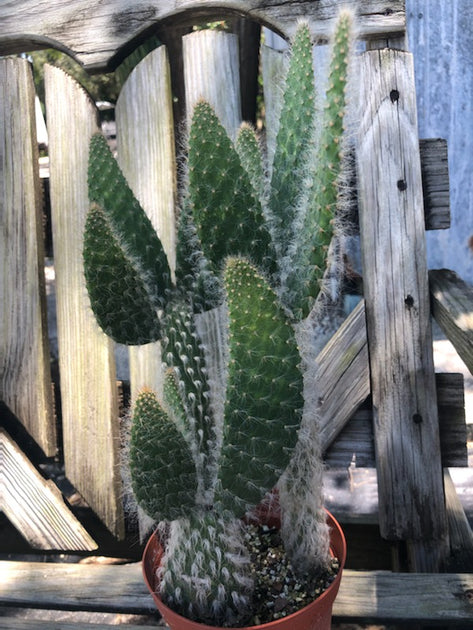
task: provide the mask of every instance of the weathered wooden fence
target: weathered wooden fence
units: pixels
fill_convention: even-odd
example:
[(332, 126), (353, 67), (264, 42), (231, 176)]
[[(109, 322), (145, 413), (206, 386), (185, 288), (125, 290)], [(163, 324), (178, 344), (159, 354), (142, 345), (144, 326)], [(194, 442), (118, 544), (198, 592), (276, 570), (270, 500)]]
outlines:
[[(430, 295), (425, 250), (425, 229), (441, 229), (449, 226), (448, 177), (445, 142), (418, 139), (412, 54), (406, 51), (404, 5), (403, 1), (351, 1), (359, 21), (359, 36), (367, 45), (358, 62), (359, 120), (356, 142), (357, 213), (362, 254), (364, 298), (319, 355), (324, 445), (328, 462), (347, 468), (355, 455), (359, 466), (376, 467), (378, 490), (377, 517), (383, 537), (399, 544), (396, 566), (401, 566), (401, 547), (407, 549), (408, 567), (415, 571), (436, 571), (447, 559), (451, 548), (459, 545), (472, 554), (472, 535), (454, 488), (443, 472), (449, 466), (467, 466), (462, 384), (457, 375), (435, 375), (433, 366)], [(56, 278), (62, 441), (58, 446), (45, 318), (40, 186), (34, 120), (34, 86), (26, 59), (0, 58), (0, 398), (49, 457), (63, 451), (66, 476), (115, 536), (124, 536), (123, 483), (120, 473), (120, 421), (113, 346), (97, 327), (89, 307), (81, 264), (82, 232), (87, 209), (87, 142), (98, 127), (96, 108), (82, 88), (60, 69), (46, 67), (46, 111), (49, 137), (50, 191)], [(325, 40), (340, 2), (184, 1), (177, 4), (156, 0), (128, 5), (120, 0), (106, 0), (98, 10), (87, 0), (42, 4), (40, 21), (38, 1), (26, 0), (22, 3), (0, 3), (0, 55), (52, 44), (68, 51), (94, 72), (112, 67), (157, 25), (179, 49), (172, 35), (193, 22), (235, 13), (248, 17), (290, 37), (299, 17), (307, 18), (314, 36)], [(118, 160), (129, 182), (173, 258), (177, 194), (172, 75), (168, 49), (164, 45), (154, 50), (134, 69), (124, 84), (116, 107)], [(15, 524), (37, 547), (59, 549), (92, 549), (96, 545), (56, 497), (47, 497), (45, 481), (28, 464), (6, 432), (0, 433), (0, 507), (10, 515), (25, 504), (24, 488), (40, 494)], [(187, 112), (201, 95), (211, 101), (232, 136), (241, 122), (239, 57), (237, 36), (217, 31), (199, 31), (183, 37), (183, 79)], [(472, 290), (446, 271), (431, 272), (433, 313), (472, 370)], [(160, 389), (158, 344), (130, 351), (131, 396), (144, 384)], [(279, 52), (262, 49), (265, 92), (283, 60)], [(267, 120), (271, 121), (273, 99), (266, 93)], [(55, 502), (55, 518), (44, 516)]]

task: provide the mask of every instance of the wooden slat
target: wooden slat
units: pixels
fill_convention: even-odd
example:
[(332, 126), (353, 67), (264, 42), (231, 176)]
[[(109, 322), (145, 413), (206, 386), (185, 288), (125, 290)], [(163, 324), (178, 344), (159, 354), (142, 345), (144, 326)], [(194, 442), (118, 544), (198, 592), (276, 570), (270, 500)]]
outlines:
[(358, 407), (368, 396), (370, 392), (370, 383), (368, 353), (366, 338), (365, 313), (364, 303), (360, 302), (320, 353), (317, 358), (318, 367), (317, 376), (317, 386), (320, 404), (319, 411), (321, 427), (321, 439), (323, 450), (326, 450)]
[(442, 462), (442, 467), (468, 466), (467, 431), (465, 409), (464, 382), (463, 374), (451, 373), (435, 373), (436, 381), (439, 421), (439, 428)]
[(212, 30), (203, 30), (183, 36), (183, 58), (187, 117), (189, 122), (195, 103), (202, 98), (210, 103), (230, 137), (234, 139), (241, 122), (240, 76), (239, 67), (238, 38), (234, 34)]
[(441, 327), (463, 361), (471, 373), (473, 373), (473, 287), (465, 282), (453, 271), (445, 269), (429, 271), (429, 279), (433, 314), (437, 322)]
[[(72, 53), (86, 67), (102, 71), (115, 62), (114, 58), (123, 46), (163, 19), (173, 19), (181, 24), (186, 20), (195, 21), (219, 17), (230, 9), (232, 14), (247, 15), (257, 21), (261, 21), (275, 30), (288, 35), (293, 33), (299, 18), (308, 19), (315, 37), (326, 37), (330, 33), (333, 21), (341, 4), (340, 0), (327, 0), (323, 2), (272, 0), (183, 0), (171, 2), (167, 0), (137, 0), (131, 5), (125, 0), (103, 0), (98, 9), (92, 0), (71, 0), (66, 3), (58, 0), (39, 5), (37, 0), (25, 0), (21, 3), (2, 2), (0, 6), (0, 54), (16, 53), (45, 47), (55, 42)], [(352, 5), (358, 13), (358, 29), (362, 37), (375, 37), (382, 33), (399, 33), (405, 31), (405, 0), (345, 0), (342, 5)]]
[(40, 189), (35, 121), (34, 88), (30, 66), (25, 59), (0, 59), (0, 397), (20, 420), (48, 457), (54, 455), (57, 449), (51, 385), (49, 347), (47, 337), (42, 219), (42, 199)]
[(97, 129), (97, 117), (95, 107), (83, 89), (60, 69), (46, 66), (45, 75), (50, 164), (50, 190), (56, 281), (57, 327), (58, 338), (64, 453), (66, 476), (111, 531), (119, 537), (124, 533), (124, 520), (121, 500), (122, 494), (119, 464), (118, 402), (112, 344), (99, 328), (92, 313), (85, 285), (82, 258), (83, 230), (89, 205), (87, 183), (88, 147), (90, 137)]
[[(388, 49), (383, 49), (362, 54), (360, 83), (364, 86), (357, 158), (364, 289), (366, 307), (380, 501), (380, 526), (383, 537), (390, 539), (436, 540), (439, 554), (446, 553), (446, 520), (439, 438), (426, 262), (424, 223), (422, 213), (422, 191), (412, 54)], [(427, 551), (423, 560), (419, 557), (416, 562), (425, 563), (421, 570), (436, 569), (438, 560)]]
[[(397, 574), (381, 571), (359, 572), (345, 569), (342, 579), (340, 590), (334, 604), (333, 613), (334, 621), (368, 622), (375, 623), (448, 623), (455, 627), (466, 627), (472, 620), (473, 606), (469, 594), (473, 589), (473, 574)], [(146, 593), (139, 564), (122, 565), (113, 567), (15, 562), (0, 562), (0, 572), (3, 578), (0, 584), (0, 604), (8, 606), (32, 606), (41, 608), (121, 612), (148, 614), (154, 609), (151, 596)]]
[(436, 229), (448, 229), (450, 226), (450, 195), (447, 140), (442, 139), (424, 139), (420, 141), (420, 154), (422, 179), (425, 214), (425, 225), (427, 230)]
[[(175, 268), (175, 209), (177, 193), (173, 114), (169, 64), (166, 47), (162, 46), (145, 57), (130, 74), (121, 91), (116, 108), (118, 162), (132, 190), (150, 219), (163, 244), (173, 273)], [(133, 400), (140, 389), (146, 386), (158, 392), (162, 391), (162, 364), (159, 342), (129, 349), (131, 390)]]
[(96, 549), (97, 545), (66, 505), (61, 494), (52, 481), (45, 481), (20, 449), (4, 430), (0, 428), (0, 508), (33, 548), (48, 550), (65, 550), (88, 551)]

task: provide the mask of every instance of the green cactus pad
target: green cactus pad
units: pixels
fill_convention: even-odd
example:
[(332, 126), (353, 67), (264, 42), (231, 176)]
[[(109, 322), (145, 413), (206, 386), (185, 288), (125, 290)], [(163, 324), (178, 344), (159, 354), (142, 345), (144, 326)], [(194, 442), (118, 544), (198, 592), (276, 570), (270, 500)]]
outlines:
[(205, 492), (212, 484), (212, 480), (207, 477), (210, 473), (208, 465), (215, 439), (213, 420), (210, 402), (210, 391), (208, 383), (204, 352), (196, 330), (192, 311), (188, 304), (182, 301), (169, 304), (168, 311), (166, 315), (165, 333), (162, 340), (162, 356), (165, 363), (174, 373), (187, 420), (188, 425), (193, 431), (193, 439), (200, 456), (197, 462), (198, 472), (202, 478)]
[(271, 270), (273, 264), (268, 255), (270, 248), (270, 236), (264, 221), (261, 205), (248, 175), (242, 165), (237, 152), (223, 127), (209, 104), (201, 100), (195, 107), (190, 131), (188, 164), (189, 174), (189, 201), (197, 230), (206, 258), (212, 263), (216, 271), (220, 271), (225, 258), (230, 255), (245, 255), (266, 270)]
[(104, 211), (128, 258), (133, 258), (152, 301), (156, 308), (163, 308), (169, 291), (172, 287), (171, 274), (165, 251), (148, 217), (134, 196), (108, 146), (105, 138), (100, 134), (94, 134), (90, 141), (88, 174), (89, 198), (91, 203), (97, 203)]
[(258, 139), (254, 129), (246, 123), (242, 123), (237, 136), (236, 145), (235, 145), (242, 164), (249, 176), (254, 189), (260, 199), (263, 194), (264, 190), (264, 172), (262, 154)]
[(314, 156), (315, 164), (312, 170), (312, 177), (306, 212), (302, 219), (301, 228), (297, 238), (297, 245), (294, 249), (287, 284), (291, 298), (291, 308), (298, 317), (306, 317), (319, 293), (323, 276), (327, 267), (329, 248), (334, 231), (334, 218), (336, 214), (339, 196), (339, 185), (342, 168), (342, 156), (341, 147), (344, 130), (344, 117), (346, 106), (346, 98), (345, 93), (352, 38), (352, 14), (348, 11), (342, 11), (337, 22), (332, 44), (328, 84), (318, 149)]
[(291, 56), (284, 89), (282, 110), (279, 121), (275, 152), (273, 160), (269, 203), (271, 210), (272, 231), (279, 260), (286, 255), (288, 246), (295, 236), (292, 230), (296, 213), (298, 199), (303, 187), (302, 183), (307, 174), (308, 149), (313, 138), (313, 130), (315, 111), (315, 94), (312, 55), (312, 43), (307, 23), (302, 23), (297, 29), (291, 50)]
[(86, 284), (94, 314), (103, 331), (119, 343), (128, 344), (145, 344), (159, 339), (161, 331), (157, 313), (133, 260), (127, 257), (126, 252), (120, 243), (119, 238), (114, 232), (103, 209), (97, 204), (93, 202), (87, 216), (84, 237), (83, 255)]
[(219, 476), (223, 491), (223, 503), (237, 511), (244, 506), (258, 503), (265, 492), (273, 486), (288, 463), (297, 438), (303, 404), (302, 393), (302, 375), (299, 368), (300, 358), (293, 331), (273, 291), (253, 266), (243, 259), (230, 259), (226, 266), (224, 279), (227, 296), (229, 323), (229, 368), (225, 414), (224, 435)]
[(183, 519), (171, 523), (161, 572), (160, 594), (164, 602), (177, 613), (196, 622), (221, 627), (241, 627), (242, 621), (246, 621), (251, 610), (251, 596), (253, 584), (249, 553), (244, 543), (242, 525), (239, 519), (225, 520), (212, 511), (190, 514), (188, 519)]
[(219, 279), (212, 271), (209, 261), (205, 258), (189, 206), (185, 204), (181, 211), (179, 218), (176, 251), (176, 277), (178, 285), (183, 288), (192, 304), (194, 312), (200, 312), (210, 310), (223, 302), (223, 291)]
[(197, 487), (197, 479), (195, 466), (192, 454), (186, 441), (174, 423), (163, 409), (154, 393), (149, 390), (144, 390), (138, 396), (134, 407), (130, 449), (130, 468), (133, 490), (138, 502), (149, 516), (159, 521), (165, 519), (171, 520), (186, 516), (190, 510), (194, 510)]

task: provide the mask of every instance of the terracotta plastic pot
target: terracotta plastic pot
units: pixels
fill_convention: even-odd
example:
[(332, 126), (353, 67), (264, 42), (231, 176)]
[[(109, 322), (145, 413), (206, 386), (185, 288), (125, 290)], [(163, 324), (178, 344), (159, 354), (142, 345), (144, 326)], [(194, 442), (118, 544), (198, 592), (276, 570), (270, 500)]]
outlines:
[[(247, 630), (331, 630), (332, 606), (339, 589), (342, 573), (346, 558), (346, 543), (344, 535), (340, 526), (333, 516), (327, 511), (327, 516), (330, 529), (330, 544), (333, 555), (339, 559), (340, 568), (336, 577), (327, 589), (314, 601), (300, 610), (286, 617), (263, 624), (239, 629)], [(195, 622), (181, 616), (173, 611), (163, 603), (156, 591), (156, 569), (159, 565), (163, 554), (163, 547), (158, 536), (154, 533), (150, 538), (144, 551), (142, 565), (144, 578), (147, 586), (152, 595), (156, 605), (163, 618), (172, 630), (216, 630), (216, 626), (211, 626)], [(276, 510), (262, 508), (255, 513), (259, 522), (273, 525), (279, 525), (279, 518)]]

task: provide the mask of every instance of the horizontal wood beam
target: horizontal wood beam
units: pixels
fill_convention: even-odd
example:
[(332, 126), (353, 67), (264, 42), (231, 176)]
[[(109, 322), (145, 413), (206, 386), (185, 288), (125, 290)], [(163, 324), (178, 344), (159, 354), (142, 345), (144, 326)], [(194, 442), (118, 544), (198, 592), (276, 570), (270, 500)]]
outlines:
[(119, 51), (126, 45), (131, 48), (130, 42), (138, 41), (164, 20), (168, 25), (198, 22), (228, 15), (244, 16), (266, 25), (284, 35), (289, 36), (293, 33), (300, 18), (308, 19), (314, 37), (326, 37), (331, 31), (333, 21), (341, 5), (352, 5), (358, 16), (357, 25), (360, 36), (365, 38), (378, 37), (382, 34), (404, 33), (406, 20), (404, 0), (343, 0), (326, 0), (320, 3), (308, 0), (220, 0), (137, 0), (132, 3), (125, 0), (102, 0), (99, 7), (90, 0), (53, 0), (46, 3), (35, 0), (24, 0), (20, 3), (12, 2), (2, 2), (0, 8), (0, 55), (24, 52), (37, 48), (58, 47), (67, 51), (88, 69), (101, 71), (114, 66), (123, 54)]
[[(404, 574), (381, 571), (360, 572), (345, 569), (339, 593), (334, 605), (333, 616), (335, 622), (391, 623), (403, 624), (410, 623), (448, 624), (452, 627), (471, 627), (473, 607), (469, 594), (473, 591), (473, 574)], [(70, 564), (11, 562), (0, 562), (0, 605), (69, 610), (81, 610), (151, 614), (155, 609), (150, 595), (146, 592), (139, 563), (109, 566)], [(38, 622), (28, 622), (28, 630), (41, 630), (52, 627), (50, 621), (42, 625)], [(7, 622), (2, 618), (2, 629), (24, 630), (26, 626)], [(72, 630), (65, 625), (64, 630)]]

